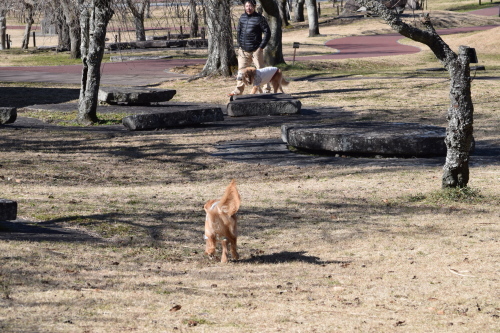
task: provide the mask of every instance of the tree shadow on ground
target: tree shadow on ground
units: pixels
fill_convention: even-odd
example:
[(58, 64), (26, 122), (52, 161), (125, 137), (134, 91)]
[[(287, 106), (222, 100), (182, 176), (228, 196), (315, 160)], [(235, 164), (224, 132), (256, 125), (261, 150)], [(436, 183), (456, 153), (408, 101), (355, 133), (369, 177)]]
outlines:
[(100, 241), (100, 239), (79, 231), (61, 227), (55, 224), (51, 221), (45, 222), (15, 221), (16, 222), (8, 221), (0, 221), (0, 239), (4, 239), (23, 241), (54, 241), (77, 242), (95, 242)]
[(346, 261), (325, 261), (315, 256), (306, 255), (304, 251), (291, 252), (287, 251), (283, 251), (267, 255), (251, 255), (251, 257), (247, 259), (239, 260), (238, 263), (270, 264), (274, 264), (296, 262), (300, 262), (319, 265), (336, 264), (346, 264), (350, 262)]
[(43, 104), (62, 103), (77, 99), (79, 98), (79, 89), (61, 88), (45, 88), (23, 87), (0, 87), (0, 107), (13, 107), (20, 108), (30, 106), (36, 104)]

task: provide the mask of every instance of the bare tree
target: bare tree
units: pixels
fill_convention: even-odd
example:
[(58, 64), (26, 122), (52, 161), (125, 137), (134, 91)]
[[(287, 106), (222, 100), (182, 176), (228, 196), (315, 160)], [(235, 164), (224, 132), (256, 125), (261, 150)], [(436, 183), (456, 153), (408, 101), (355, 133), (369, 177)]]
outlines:
[(35, 5), (34, 1), (28, 0), (23, 0), (22, 5), (24, 11), (26, 24), (25, 29), (24, 35), (23, 36), (21, 49), (28, 49), (31, 31), (32, 26), (34, 22), (34, 18), (33, 18), (35, 10)]
[(303, 22), (305, 21), (304, 12), (304, 8), (305, 0), (293, 0), (294, 2), (293, 6), (294, 8), (293, 13), (294, 11), (294, 22)]
[(151, 0), (126, 0), (126, 4), (132, 14), (134, 18), (135, 29), (136, 35), (136, 40), (141, 41), (145, 41), (146, 37), (144, 24), (145, 12), (150, 1)]
[(469, 158), (473, 137), (473, 105), (471, 96), (470, 53), (471, 49), (466, 46), (460, 46), (457, 54), (445, 43), (435, 30), (428, 14), (422, 16), (421, 21), (425, 30), (418, 29), (402, 22), (400, 18), (382, 4), (372, 0), (356, 0), (361, 4), (376, 13), (396, 31), (404, 36), (427, 45), (448, 71), (450, 78), (450, 106), (447, 113), (448, 125), (445, 141), (447, 148), (446, 162), (443, 168), (442, 188), (466, 187), (469, 179)]
[(230, 10), (231, 0), (204, 0), (207, 17), (208, 41), (208, 58), (202, 71), (197, 75), (189, 79), (191, 80), (203, 77), (217, 75), (230, 76), (234, 73), (232, 67), (237, 67), (237, 61), (233, 43), (233, 38), (231, 24), (231, 12)]
[(318, 15), (317, 4), (316, 0), (306, 0), (307, 11), (308, 13), (309, 33), (309, 37), (313, 37), (319, 35), (319, 20)]
[(285, 27), (289, 25), (288, 18), (288, 0), (277, 0), (278, 2), (278, 3), (280, 14), (282, 21), (282, 26)]
[(74, 59), (80, 58), (81, 54), (80, 48), (81, 42), (81, 35), (79, 14), (78, 6), (76, 0), (59, 0), (66, 22), (67, 26), (69, 30), (70, 43), (70, 57)]
[(83, 68), (78, 110), (77, 122), (87, 125), (94, 123), (98, 121), (97, 112), (97, 102), (101, 76), (100, 69), (104, 52), (106, 32), (108, 24), (114, 13), (111, 7), (112, 0), (87, 0), (90, 2), (85, 2), (85, 0), (78, 0), (79, 2), (82, 37), (81, 49)]
[(7, 46), (6, 33), (7, 30), (6, 21), (7, 14), (10, 9), (12, 4), (10, 0), (4, 0), (0, 1), (0, 50), (4, 50)]
[(275, 0), (261, 0), (261, 4), (264, 11), (263, 15), (265, 16), (268, 22), (271, 32), (271, 37), (268, 44), (264, 50), (264, 60), (267, 65), (273, 66), (281, 63), (285, 63), (282, 50), (282, 21), (278, 4)]
[(198, 16), (197, 11), (196, 0), (189, 0), (190, 14), (189, 20), (190, 22), (190, 38), (194, 38), (198, 37), (198, 27), (199, 29), (198, 20)]

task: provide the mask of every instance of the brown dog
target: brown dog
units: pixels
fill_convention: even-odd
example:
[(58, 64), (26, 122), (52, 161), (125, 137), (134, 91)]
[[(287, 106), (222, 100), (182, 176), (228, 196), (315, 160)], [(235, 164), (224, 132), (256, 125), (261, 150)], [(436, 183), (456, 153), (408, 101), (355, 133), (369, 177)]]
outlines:
[(204, 206), (206, 214), (205, 226), (206, 254), (212, 257), (216, 250), (216, 242), (218, 237), (222, 244), (222, 253), (221, 262), (226, 263), (228, 260), (228, 241), (231, 246), (231, 252), (233, 260), (238, 260), (239, 256), (237, 252), (237, 218), (236, 214), (240, 206), (241, 199), (236, 187), (236, 181), (233, 179), (226, 189), (224, 194), (220, 200), (208, 200)]
[(261, 94), (262, 92), (261, 86), (265, 85), (269, 83), (271, 84), (275, 93), (277, 93), (279, 88), (281, 93), (284, 93), (282, 87), (290, 84), (285, 79), (281, 70), (275, 67), (267, 67), (260, 69), (256, 69), (252, 67), (248, 67), (238, 71), (237, 80), (242, 81), (248, 86), (253, 86), (250, 94), (256, 94), (258, 90)]

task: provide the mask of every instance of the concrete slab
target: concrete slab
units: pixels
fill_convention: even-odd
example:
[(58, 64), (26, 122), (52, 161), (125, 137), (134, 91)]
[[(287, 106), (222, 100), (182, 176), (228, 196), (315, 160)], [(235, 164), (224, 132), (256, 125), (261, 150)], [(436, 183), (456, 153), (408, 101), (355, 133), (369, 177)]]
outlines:
[(365, 122), (351, 122), (338, 124), (320, 125), (282, 124), (282, 140), (292, 146), (300, 149), (316, 151), (323, 151), (351, 155), (372, 155), (417, 157), (436, 156), (445, 156), (447, 148), (444, 141), (447, 130), (443, 127), (413, 123)]
[(285, 94), (254, 94), (250, 95), (245, 95), (233, 96), (232, 99), (227, 106), (227, 111), (228, 115), (233, 117), (252, 116), (274, 115), (295, 114), (300, 113), (301, 107), (301, 102), (289, 95)]

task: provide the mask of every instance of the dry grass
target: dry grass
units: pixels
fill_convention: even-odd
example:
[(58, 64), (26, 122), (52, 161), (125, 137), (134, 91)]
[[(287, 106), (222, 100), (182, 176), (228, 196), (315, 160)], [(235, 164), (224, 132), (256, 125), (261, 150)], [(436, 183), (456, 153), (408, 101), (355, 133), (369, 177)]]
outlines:
[[(470, 190), (457, 200), (458, 193), (444, 193), (439, 190), (442, 169), (415, 162), (413, 166), (316, 165), (305, 167), (234, 163), (212, 156), (214, 144), (225, 141), (279, 138), (280, 128), (263, 124), (247, 128), (232, 125), (229, 120), (225, 125), (142, 133), (110, 133), (68, 129), (48, 130), (0, 128), (0, 194), (19, 203), (19, 217), (31, 222), (38, 234), (9, 233), (10, 223), (0, 223), (0, 331), (5, 332), (386, 332), (498, 332), (500, 311), (498, 241), (500, 209), (500, 165), (472, 161)], [(325, 67), (354, 72), (370, 68), (373, 73), (343, 81), (293, 81), (286, 91), (301, 99), (305, 107), (336, 106), (345, 111), (338, 121), (366, 119), (421, 122), (445, 126), (448, 88), (447, 74), (417, 74), (411, 66), (434, 67), (438, 65), (426, 51), (416, 55), (323, 63)], [(219, 195), (232, 177), (237, 179), (242, 198), (239, 245), (242, 261), (224, 265), (203, 256), (203, 201)], [(499, 147), (500, 80), (474, 80), (473, 89), (475, 108), (475, 138), (479, 143)], [(176, 100), (225, 104), (227, 100), (224, 96), (234, 82), (228, 79), (168, 82), (162, 86), (177, 89)], [(484, 52), (487, 65), (496, 68), (476, 77), (499, 76), (498, 51), (483, 33), (449, 37), (452, 45), (482, 40), (477, 48)], [(43, 233), (58, 225), (76, 236)]]

